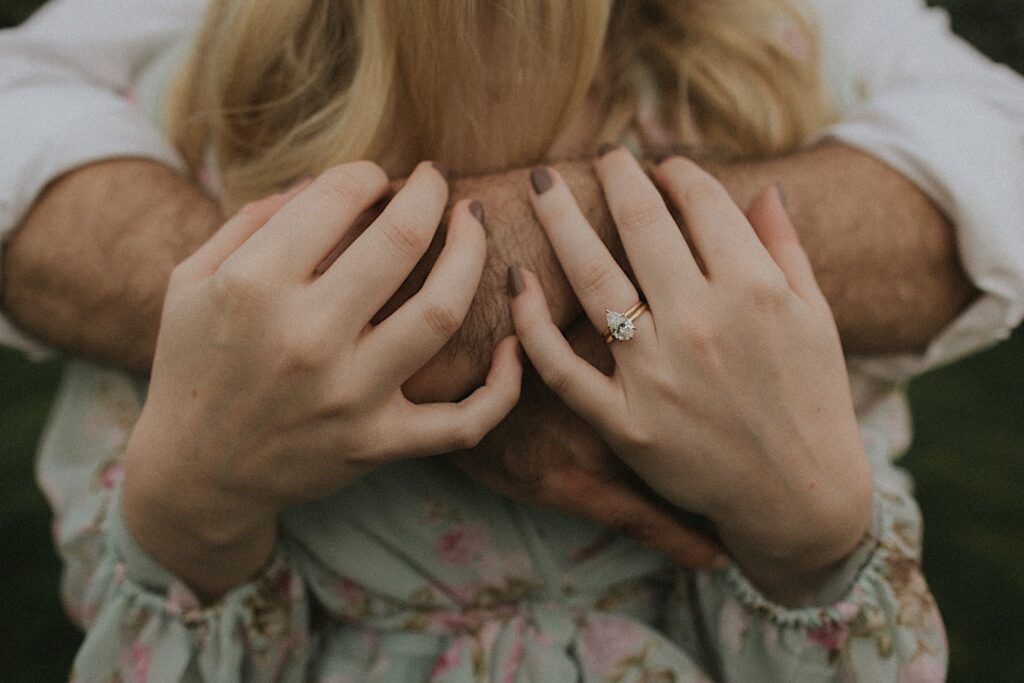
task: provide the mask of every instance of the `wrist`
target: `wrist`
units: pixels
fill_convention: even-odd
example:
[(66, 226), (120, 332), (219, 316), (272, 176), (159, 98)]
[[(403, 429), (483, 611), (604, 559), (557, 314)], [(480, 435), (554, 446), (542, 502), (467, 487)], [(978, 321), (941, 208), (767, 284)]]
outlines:
[(807, 606), (819, 590), (861, 545), (869, 533), (873, 511), (873, 491), (869, 488), (866, 496), (852, 495), (816, 511), (810, 505), (797, 515), (795, 521), (787, 522), (783, 515), (766, 515), (777, 534), (769, 538), (725, 525), (719, 525), (722, 541), (743, 573), (771, 600), (791, 606)]
[(269, 559), (277, 537), (277, 510), (261, 501), (253, 501), (242, 495), (225, 491), (202, 478), (197, 449), (184, 447), (171, 437), (172, 431), (152, 431), (155, 420), (145, 410), (130, 438), (125, 452), (121, 507), (125, 526), (141, 549), (170, 572), (188, 584), (203, 598), (213, 598), (250, 579)]

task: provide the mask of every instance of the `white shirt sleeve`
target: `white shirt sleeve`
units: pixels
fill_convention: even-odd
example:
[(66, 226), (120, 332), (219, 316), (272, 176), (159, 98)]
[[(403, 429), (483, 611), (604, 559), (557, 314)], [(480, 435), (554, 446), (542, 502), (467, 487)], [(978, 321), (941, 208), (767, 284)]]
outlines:
[[(0, 241), (7, 239), (47, 184), (70, 170), (95, 161), (117, 157), (142, 157), (182, 168), (180, 157), (144, 112), (132, 103), (131, 88), (142, 69), (171, 45), (193, 35), (202, 19), (206, 0), (52, 0), (21, 26), (0, 32), (0, 117), (3, 152), (0, 156)], [(22, 349), (35, 357), (48, 355), (44, 348), (18, 331), (0, 315), (0, 344)]]
[(960, 260), (982, 296), (932, 342), (923, 354), (857, 360), (857, 368), (879, 377), (898, 381), (1005, 339), (1024, 317), (1024, 80), (1012, 70), (989, 61), (952, 33), (945, 12), (926, 8), (922, 0), (815, 0), (822, 28), (826, 79), (833, 85), (842, 111), (841, 121), (823, 134), (866, 151), (890, 165), (920, 187), (955, 224)]

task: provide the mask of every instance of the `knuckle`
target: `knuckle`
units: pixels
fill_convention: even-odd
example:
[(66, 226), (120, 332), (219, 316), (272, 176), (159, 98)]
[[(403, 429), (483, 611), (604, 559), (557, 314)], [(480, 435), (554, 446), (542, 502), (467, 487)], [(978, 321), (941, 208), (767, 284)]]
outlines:
[(438, 338), (447, 340), (461, 327), (461, 318), (447, 305), (436, 301), (427, 303), (423, 311), (423, 318), (428, 330)]
[(620, 228), (631, 229), (639, 229), (655, 223), (667, 214), (667, 207), (658, 199), (649, 196), (630, 201), (619, 209), (618, 223)]
[(765, 275), (755, 279), (747, 286), (749, 294), (755, 305), (761, 308), (772, 310), (779, 308), (786, 304), (789, 299), (790, 291), (785, 279), (780, 275)]
[(328, 200), (343, 206), (349, 206), (355, 204), (363, 204), (377, 194), (387, 181), (383, 171), (370, 162), (356, 162), (330, 168), (319, 176), (312, 187)]
[(731, 201), (725, 189), (720, 183), (707, 173), (700, 172), (698, 173), (690, 173), (681, 189), (683, 202), (687, 204), (701, 204), (724, 201)]
[(577, 270), (578, 283), (583, 291), (602, 293), (606, 293), (611, 284), (613, 272), (604, 261), (598, 258), (593, 258), (583, 262)]
[(431, 235), (424, 228), (423, 224), (414, 217), (404, 213), (398, 213), (388, 217), (384, 229), (384, 234), (390, 243), (402, 257), (419, 258), (426, 250), (429, 245)]
[(454, 430), (451, 436), (451, 451), (469, 450), (476, 447), (483, 439), (484, 433), (483, 429), (477, 424), (473, 423), (468, 423), (460, 426)]

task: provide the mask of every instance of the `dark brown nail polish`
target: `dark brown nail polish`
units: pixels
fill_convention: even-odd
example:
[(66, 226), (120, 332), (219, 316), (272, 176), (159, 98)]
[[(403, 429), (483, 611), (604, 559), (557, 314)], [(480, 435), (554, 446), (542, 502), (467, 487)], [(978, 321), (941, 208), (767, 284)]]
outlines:
[(520, 268), (516, 265), (513, 265), (508, 268), (508, 289), (509, 293), (512, 297), (516, 297), (524, 290), (525, 286)]
[(484, 223), (484, 219), (485, 215), (483, 206), (479, 201), (473, 200), (469, 206), (469, 211), (476, 219), (482, 226)]
[(546, 168), (538, 166), (532, 169), (530, 173), (531, 183), (536, 194), (540, 195), (550, 189), (553, 183), (550, 173)]
[(610, 152), (618, 149), (620, 145), (613, 143), (602, 143), (598, 148), (596, 154), (597, 157), (600, 158), (604, 156)]
[(783, 188), (780, 182), (776, 181), (774, 185), (776, 191), (780, 201), (784, 208), (788, 208), (788, 204), (787, 197)]

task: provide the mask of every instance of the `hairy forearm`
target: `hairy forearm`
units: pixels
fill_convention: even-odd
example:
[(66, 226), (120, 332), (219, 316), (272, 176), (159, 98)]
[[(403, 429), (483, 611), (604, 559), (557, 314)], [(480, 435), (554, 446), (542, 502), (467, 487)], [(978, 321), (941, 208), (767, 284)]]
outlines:
[[(141, 373), (150, 366), (166, 284), (172, 267), (202, 244), (221, 222), (216, 203), (173, 170), (153, 162), (122, 159), (88, 166), (65, 175), (46, 190), (4, 251), (2, 308), (25, 331), (62, 350)], [(847, 349), (853, 352), (898, 352), (918, 349), (948, 322), (974, 295), (957, 261), (952, 230), (941, 214), (917, 188), (874, 158), (835, 143), (783, 158), (730, 164), (708, 164), (742, 207), (770, 183), (780, 181), (824, 292), (831, 303)], [(482, 378), (495, 342), (512, 331), (505, 292), (507, 266), (514, 262), (539, 274), (559, 324), (566, 325), (576, 317), (579, 308), (530, 207), (528, 171), (522, 169), (489, 176), (456, 180), (452, 185), (452, 199), (474, 196), (484, 204), (490, 248), (481, 286), (465, 323), (441, 359), (410, 383), (410, 393), (419, 398), (453, 398)], [(588, 160), (555, 164), (570, 184), (594, 227), (621, 257), (614, 227)]]
[(173, 169), (152, 161), (120, 159), (82, 167), (58, 179), (44, 192), (3, 251), (2, 308), (20, 328), (60, 350), (140, 373), (149, 372), (167, 283), (173, 267), (199, 247), (222, 222), (216, 203)]
[(953, 228), (940, 211), (914, 184), (875, 158), (839, 143), (830, 143), (783, 158), (731, 164), (709, 164), (709, 169), (723, 182), (741, 207), (747, 207), (756, 195), (776, 181), (781, 183), (788, 200), (788, 208), (811, 260), (820, 285), (832, 309), (847, 353), (870, 353), (918, 352), (977, 295), (959, 263)]

